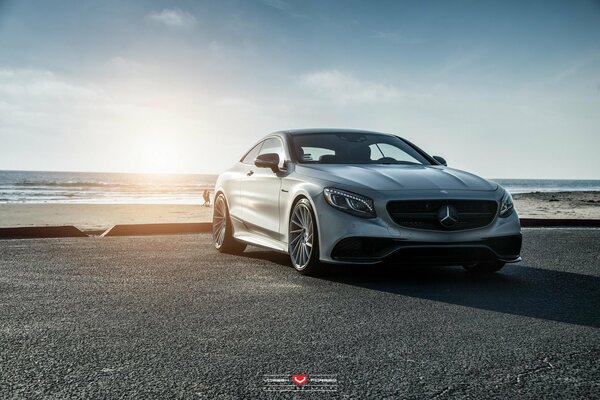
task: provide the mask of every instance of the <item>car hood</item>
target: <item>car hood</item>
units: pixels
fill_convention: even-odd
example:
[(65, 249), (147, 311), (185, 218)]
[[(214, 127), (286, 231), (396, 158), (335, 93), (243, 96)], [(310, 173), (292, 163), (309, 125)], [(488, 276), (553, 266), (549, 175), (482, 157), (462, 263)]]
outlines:
[(358, 187), (363, 187), (379, 191), (394, 190), (426, 190), (430, 189), (451, 190), (494, 191), (498, 185), (467, 172), (442, 166), (427, 166), (387, 165), (383, 164), (371, 165), (301, 164), (296, 167), (296, 172), (319, 179), (325, 180), (343, 185)]

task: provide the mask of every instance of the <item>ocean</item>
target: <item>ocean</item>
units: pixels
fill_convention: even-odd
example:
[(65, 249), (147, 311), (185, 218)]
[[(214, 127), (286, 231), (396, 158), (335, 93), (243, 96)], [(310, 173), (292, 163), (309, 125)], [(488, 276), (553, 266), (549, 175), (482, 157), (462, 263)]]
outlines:
[[(56, 172), (32, 171), (0, 171), (0, 203), (71, 203), (94, 204), (203, 204), (202, 194), (205, 189), (213, 190), (216, 175), (185, 174), (140, 174), (118, 173)], [(550, 180), (528, 179), (492, 179), (513, 193), (576, 191), (600, 191), (600, 180)]]
[(0, 171), (0, 203), (70, 203), (93, 204), (200, 204), (204, 202), (202, 196), (204, 190), (208, 189), (212, 191), (217, 175), (179, 174), (146, 174), (67, 172), (21, 171)]

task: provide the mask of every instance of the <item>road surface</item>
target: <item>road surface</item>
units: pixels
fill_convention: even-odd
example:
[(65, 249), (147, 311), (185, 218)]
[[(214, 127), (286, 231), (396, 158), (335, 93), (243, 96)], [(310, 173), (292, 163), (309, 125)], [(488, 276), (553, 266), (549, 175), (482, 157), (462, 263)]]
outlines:
[[(403, 268), (359, 267), (337, 267), (321, 279), (301, 276), (288, 266), (286, 256), (250, 247), (242, 256), (221, 255), (212, 249), (209, 235), (16, 240), (0, 240), (0, 398), (51, 398), (112, 397), (225, 399), (236, 398), (504, 398), (600, 398), (600, 229), (524, 229), (524, 261), (491, 277), (475, 278), (458, 267)], [(310, 379), (326, 375), (335, 383), (336, 392), (267, 392), (266, 375), (288, 376), (292, 373), (308, 373)]]

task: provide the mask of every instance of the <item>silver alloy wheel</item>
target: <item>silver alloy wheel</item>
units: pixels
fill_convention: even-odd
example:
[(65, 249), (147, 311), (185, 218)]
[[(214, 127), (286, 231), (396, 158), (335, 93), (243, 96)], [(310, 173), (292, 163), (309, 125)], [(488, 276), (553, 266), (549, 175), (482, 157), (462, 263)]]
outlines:
[(312, 255), (314, 232), (313, 220), (310, 209), (304, 204), (300, 203), (295, 206), (290, 222), (289, 240), (289, 250), (292, 263), (297, 270), (303, 270), (308, 264)]
[(213, 220), (213, 240), (216, 248), (218, 249), (222, 247), (225, 239), (226, 229), (226, 206), (225, 201), (222, 195), (219, 195), (214, 205)]

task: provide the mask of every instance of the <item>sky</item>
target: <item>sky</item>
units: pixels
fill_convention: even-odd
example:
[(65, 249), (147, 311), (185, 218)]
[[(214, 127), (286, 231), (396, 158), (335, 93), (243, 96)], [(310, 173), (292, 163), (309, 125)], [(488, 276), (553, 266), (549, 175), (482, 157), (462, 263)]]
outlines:
[(449, 165), (490, 178), (600, 179), (600, 1), (353, 1), (231, 0), (209, 1), (22, 1), (0, 0), (0, 169), (119, 172), (218, 173), (232, 166), (253, 143), (270, 132), (294, 128), (351, 128), (390, 132), (406, 138), (431, 154), (445, 156)]

